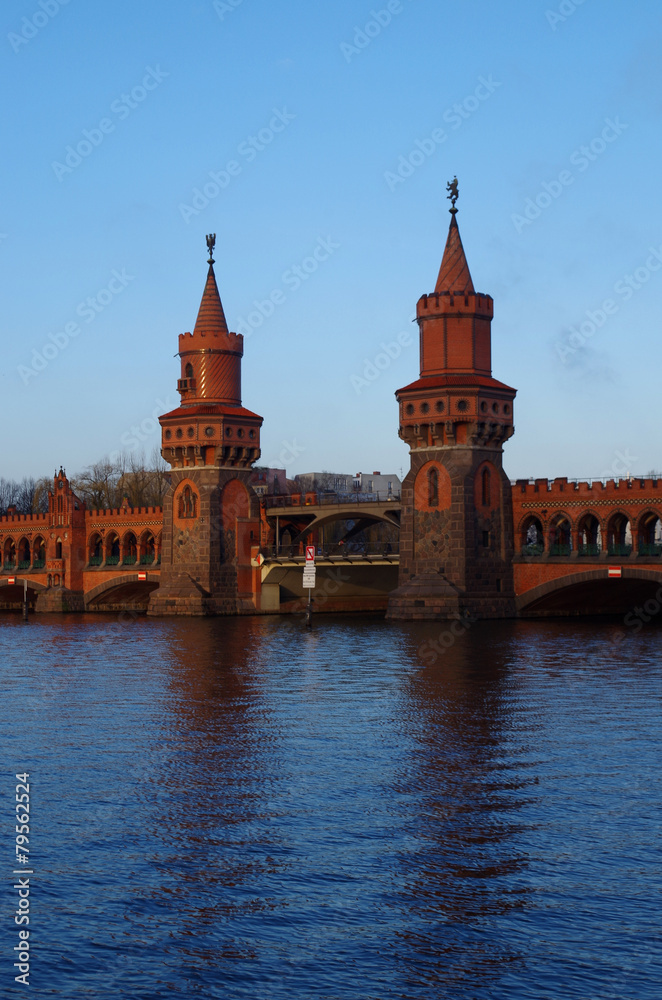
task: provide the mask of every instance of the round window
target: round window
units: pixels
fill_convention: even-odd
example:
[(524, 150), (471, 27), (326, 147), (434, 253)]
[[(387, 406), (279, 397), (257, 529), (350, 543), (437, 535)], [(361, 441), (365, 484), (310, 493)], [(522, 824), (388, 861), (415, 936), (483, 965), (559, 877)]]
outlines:
[(225, 431), (225, 433), (227, 437), (231, 437), (233, 433), (233, 432), (231, 427), (227, 427)]
[(510, 405), (505, 403), (503, 409), (505, 414), (510, 414)]
[(255, 430), (251, 429), (249, 432), (249, 437), (252, 439), (254, 439), (256, 435)]
[(209, 426), (205, 428), (205, 435), (209, 437), (210, 437), (214, 435), (214, 428), (211, 426)]
[(436, 410), (440, 413), (444, 411), (444, 402), (440, 400), (436, 402), (435, 406)]
[(168, 440), (170, 440), (172, 436), (172, 431), (169, 429), (168, 428), (165, 432), (165, 438)]
[(237, 429), (237, 435), (240, 439), (241, 438), (244, 436), (244, 431), (242, 428), (238, 428), (240, 429)]
[(421, 411), (423, 414), (427, 414), (429, 410), (429, 403), (425, 402), (421, 404)]
[(488, 408), (486, 401), (482, 401), (480, 405), (481, 412), (486, 413)]
[(183, 432), (181, 428), (178, 428), (176, 431), (176, 437), (178, 438), (182, 438), (183, 434)]
[(405, 411), (408, 415), (410, 415), (414, 413), (414, 406), (411, 404), (407, 404)]
[(195, 435), (195, 431), (194, 427), (191, 426), (187, 428), (187, 435), (191, 438)]
[(462, 399), (458, 401), (457, 406), (457, 410), (463, 412), (467, 410), (468, 408), (468, 403), (466, 400)]
[(492, 410), (494, 414), (498, 414), (499, 410), (498, 404), (495, 401), (492, 406)]

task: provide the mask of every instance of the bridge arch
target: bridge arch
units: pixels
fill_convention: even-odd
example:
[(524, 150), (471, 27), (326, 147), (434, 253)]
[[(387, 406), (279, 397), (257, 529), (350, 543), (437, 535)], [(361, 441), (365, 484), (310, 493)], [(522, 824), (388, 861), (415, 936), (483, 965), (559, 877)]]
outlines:
[(144, 581), (139, 580), (138, 573), (126, 573), (101, 583), (86, 593), (84, 598), (86, 610), (90, 610), (97, 606), (108, 605), (128, 606), (140, 608), (146, 608), (149, 596), (159, 585), (159, 577)]
[(618, 579), (609, 579), (606, 566), (598, 569), (572, 573), (541, 584), (516, 596), (516, 608), (518, 612), (527, 615), (542, 615), (621, 614), (629, 612), (638, 604), (655, 597), (662, 606), (662, 569), (643, 569), (627, 566), (621, 567), (622, 576)]

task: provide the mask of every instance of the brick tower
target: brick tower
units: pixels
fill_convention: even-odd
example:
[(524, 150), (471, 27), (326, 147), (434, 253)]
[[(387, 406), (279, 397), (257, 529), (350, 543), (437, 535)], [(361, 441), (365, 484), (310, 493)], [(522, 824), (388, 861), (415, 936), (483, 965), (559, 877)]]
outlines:
[(514, 616), (512, 499), (510, 483), (502, 468), (502, 445), (513, 433), (513, 401), (517, 391), (491, 377), (491, 345), (492, 297), (475, 292), (456, 221), (457, 180), (448, 185), (452, 202), (450, 227), (435, 291), (421, 297), (416, 307), (420, 332), (420, 379), (397, 391), (400, 419), (399, 435), (410, 446), (410, 470), (403, 483), (399, 586), (390, 596), (388, 617), (402, 619), (450, 618), (468, 614), (480, 618)]
[(179, 407), (159, 418), (162, 430), (162, 456), (171, 465), (170, 488), (164, 500), (162, 557), (159, 589), (150, 598), (149, 615), (176, 615), (237, 614), (254, 612), (250, 547), (259, 539), (259, 500), (248, 483), (253, 463), (259, 458), (261, 417), (241, 405), (241, 360), (243, 353), (243, 336), (229, 332), (213, 268), (214, 235), (207, 237), (209, 270), (194, 331), (178, 336), (181, 373), (177, 388), (182, 400)]

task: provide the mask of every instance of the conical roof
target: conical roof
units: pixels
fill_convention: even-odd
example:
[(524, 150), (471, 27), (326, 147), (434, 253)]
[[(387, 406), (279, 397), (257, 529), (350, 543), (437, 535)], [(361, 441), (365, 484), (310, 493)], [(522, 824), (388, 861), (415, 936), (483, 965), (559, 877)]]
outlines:
[(194, 330), (194, 335), (199, 334), (214, 335), (223, 334), (227, 335), (229, 333), (216, 281), (213, 265), (210, 264), (207, 278)]
[(474, 288), (458, 227), (455, 214), (453, 214), (442, 261), (435, 289), (435, 293), (451, 292), (462, 294), (474, 294)]

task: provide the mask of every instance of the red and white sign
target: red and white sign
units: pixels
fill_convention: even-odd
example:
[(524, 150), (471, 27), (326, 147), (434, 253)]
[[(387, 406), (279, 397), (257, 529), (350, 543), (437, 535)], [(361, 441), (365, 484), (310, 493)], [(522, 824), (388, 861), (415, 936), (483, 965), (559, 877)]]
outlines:
[(141, 581), (146, 581), (147, 579), (147, 573), (143, 571), (138, 573), (138, 580)]
[(7, 585), (14, 585), (16, 582), (16, 578), (14, 577), (8, 577), (7, 583), (9, 584)]
[(608, 578), (622, 578), (622, 568), (619, 566), (609, 566), (608, 569)]
[(315, 545), (306, 545), (306, 563), (314, 563), (315, 557)]

